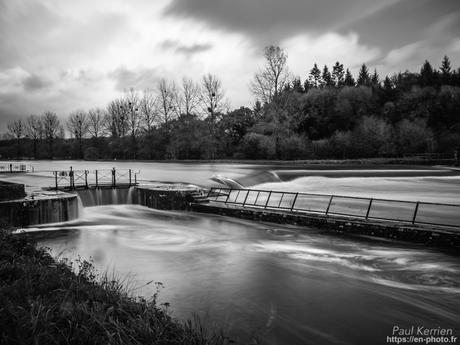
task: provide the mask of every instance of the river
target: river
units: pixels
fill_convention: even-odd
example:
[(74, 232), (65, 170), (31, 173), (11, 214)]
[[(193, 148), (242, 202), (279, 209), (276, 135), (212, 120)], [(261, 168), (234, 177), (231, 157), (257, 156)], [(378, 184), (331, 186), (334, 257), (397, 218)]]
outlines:
[[(68, 223), (45, 225), (28, 229), (39, 244), (50, 248), (52, 253), (62, 257), (91, 259), (98, 270), (125, 279), (134, 294), (149, 296), (155, 292), (154, 282), (163, 282), (159, 300), (163, 303), (168, 302), (173, 316), (184, 320), (196, 312), (207, 326), (223, 326), (235, 338), (245, 342), (256, 338), (267, 344), (386, 344), (394, 326), (405, 328), (413, 326), (453, 329), (453, 334), (460, 337), (460, 261), (458, 255), (425, 246), (372, 238), (332, 235), (320, 229), (246, 221), (232, 218), (187, 212), (158, 211), (134, 205), (107, 205), (85, 208), (80, 219)], [(27, 176), (5, 176), (11, 180), (22, 180), (32, 189), (53, 181), (46, 170), (69, 168), (131, 168), (141, 170), (142, 180), (183, 181), (208, 186), (214, 183), (208, 179), (215, 174), (221, 174), (259, 188), (379, 197), (384, 196), (413, 201), (417, 200), (458, 203), (460, 179), (457, 172), (439, 168), (332, 169), (328, 170), (295, 167), (281, 170), (279, 166), (239, 164), (201, 164), (57, 161), (33, 163), (38, 172)]]

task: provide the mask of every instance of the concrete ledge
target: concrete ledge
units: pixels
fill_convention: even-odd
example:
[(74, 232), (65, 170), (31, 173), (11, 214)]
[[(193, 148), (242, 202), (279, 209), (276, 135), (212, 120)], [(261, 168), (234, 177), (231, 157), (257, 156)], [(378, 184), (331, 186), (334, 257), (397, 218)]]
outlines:
[(387, 238), (431, 245), (460, 249), (460, 230), (445, 228), (417, 227), (402, 223), (380, 222), (368, 221), (361, 219), (345, 218), (312, 214), (298, 213), (291, 213), (266, 209), (229, 207), (225, 205), (207, 204), (199, 204), (193, 203), (192, 210), (197, 212), (210, 213), (241, 218), (251, 220), (303, 226), (313, 226), (326, 229), (338, 233), (349, 233)]
[(0, 201), (7, 200), (12, 200), (24, 198), (26, 194), (25, 191), (24, 184), (20, 184), (3, 181), (0, 181)]
[(0, 225), (5, 226), (24, 226), (60, 222), (72, 220), (78, 218), (79, 210), (78, 199), (76, 195), (59, 192), (45, 192), (41, 193), (37, 193), (32, 196), (17, 200), (4, 201), (0, 202)]
[(133, 203), (151, 208), (163, 210), (185, 210), (190, 208), (190, 205), (193, 200), (193, 194), (201, 190), (199, 187), (192, 185), (173, 183), (157, 183), (155, 184), (135, 187), (136, 195), (137, 200), (134, 200)]

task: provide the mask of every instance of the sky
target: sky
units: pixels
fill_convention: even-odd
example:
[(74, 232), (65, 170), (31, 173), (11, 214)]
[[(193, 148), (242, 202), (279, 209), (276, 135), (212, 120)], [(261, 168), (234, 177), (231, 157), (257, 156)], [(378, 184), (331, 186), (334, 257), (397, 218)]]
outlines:
[(340, 61), (356, 75), (360, 65), (365, 62), (372, 71), (375, 67), (381, 76), (407, 70), (418, 71), (426, 58), (437, 68), (443, 56), (448, 54), (455, 68), (460, 67), (460, 0), (147, 0), (0, 0), (0, 133), (5, 132), (7, 122), (48, 111), (56, 112), (62, 120), (72, 111), (103, 107), (130, 88), (142, 91), (147, 88), (154, 89), (161, 78), (178, 82), (187, 77), (199, 82), (204, 74), (211, 73), (220, 78), (232, 108), (253, 105), (254, 99), (249, 90), (249, 84), (255, 73), (263, 67), (263, 48), (268, 45), (278, 45), (287, 52), (290, 72), (304, 80), (315, 62), (321, 67)]

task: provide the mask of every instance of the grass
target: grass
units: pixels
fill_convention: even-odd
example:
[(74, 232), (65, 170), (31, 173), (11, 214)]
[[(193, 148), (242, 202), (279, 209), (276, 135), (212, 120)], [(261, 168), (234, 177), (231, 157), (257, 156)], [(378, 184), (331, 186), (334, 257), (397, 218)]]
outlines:
[(37, 248), (23, 237), (11, 234), (5, 230), (0, 230), (0, 344), (169, 344), (229, 344), (234, 343), (220, 331), (208, 331), (203, 327), (198, 318), (182, 323), (172, 318), (165, 307), (156, 305), (156, 293), (150, 299), (136, 298), (129, 295), (120, 280), (109, 280), (106, 274), (103, 278), (98, 277), (91, 264), (85, 261), (79, 261), (76, 268), (64, 260), (57, 261), (46, 250)]

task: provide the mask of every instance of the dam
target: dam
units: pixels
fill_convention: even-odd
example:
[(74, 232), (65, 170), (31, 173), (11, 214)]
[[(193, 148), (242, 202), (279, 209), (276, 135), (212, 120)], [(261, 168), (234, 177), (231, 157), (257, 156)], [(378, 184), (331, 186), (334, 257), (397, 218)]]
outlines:
[[(281, 181), (264, 174), (263, 183), (247, 184), (247, 191), (206, 184), (206, 179), (218, 173), (238, 181), (258, 179), (252, 175), (260, 173), (252, 167), (228, 167), (224, 165), (164, 164), (145, 164), (134, 168), (143, 171), (137, 185), (118, 189), (77, 189), (83, 207), (80, 216), (71, 221), (23, 227), (24, 234), (51, 251), (55, 255), (73, 260), (81, 257), (90, 260), (100, 272), (114, 272), (130, 283), (133, 294), (149, 298), (154, 292), (151, 281), (161, 281), (164, 286), (159, 295), (159, 303), (169, 303), (173, 317), (185, 320), (197, 313), (206, 325), (218, 324), (229, 330), (230, 336), (242, 342), (249, 342), (253, 339), (269, 344), (285, 343), (302, 344), (306, 339), (316, 344), (358, 344), (383, 343), (395, 324), (403, 325), (409, 321), (427, 327), (442, 326), (456, 330), (459, 316), (460, 266), (455, 249), (437, 248), (406, 241), (349, 233), (330, 222), (340, 217), (341, 196), (371, 197), (375, 199), (416, 201), (454, 204), (459, 192), (457, 188), (458, 177), (443, 170), (416, 171), (417, 177), (397, 176), (398, 170), (366, 172), (370, 176), (356, 177), (358, 173), (330, 172), (341, 176), (302, 176), (291, 179), (295, 171), (278, 173)], [(153, 180), (160, 181), (155, 191), (158, 200), (166, 199), (166, 191), (175, 185), (190, 186), (183, 181), (184, 176), (202, 191), (197, 193), (192, 189), (182, 195), (185, 202), (176, 207), (191, 207), (191, 211), (158, 209), (141, 206), (136, 189), (154, 187)], [(303, 212), (308, 206), (307, 197), (288, 194), (282, 197), (277, 192), (337, 195), (337, 204), (334, 196), (326, 218), (325, 212), (329, 201), (326, 196), (314, 213)], [(37, 172), (32, 175), (7, 177), (11, 181), (24, 181), (29, 192), (35, 183), (53, 187), (53, 174)], [(380, 201), (373, 201), (367, 222), (365, 218), (369, 202), (359, 200), (351, 210), (360, 217), (354, 219), (366, 223), (375, 222)], [(298, 219), (292, 222), (281, 221), (290, 207)], [(316, 218), (328, 223), (329, 229), (301, 219)], [(85, 162), (86, 168), (103, 167), (103, 163)], [(410, 203), (405, 215), (413, 215), (415, 205)], [(211, 208), (216, 211), (197, 212), (194, 207)], [(410, 221), (393, 223), (409, 227), (415, 226)], [(422, 206), (417, 212), (416, 222), (425, 212)], [(128, 163), (118, 163), (117, 169), (127, 167)], [(226, 216), (225, 212), (233, 212), (242, 216)], [(363, 194), (351, 194), (350, 189)], [(267, 218), (258, 219), (263, 212)], [(78, 162), (71, 163), (78, 170)], [(56, 163), (68, 166), (68, 162)]]

